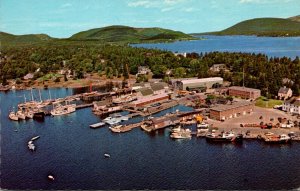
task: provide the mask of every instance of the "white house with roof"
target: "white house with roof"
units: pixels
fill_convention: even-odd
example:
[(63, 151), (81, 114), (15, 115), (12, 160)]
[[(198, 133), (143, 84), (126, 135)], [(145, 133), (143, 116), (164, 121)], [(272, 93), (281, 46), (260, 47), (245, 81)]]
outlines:
[(291, 89), (286, 87), (286, 86), (282, 87), (281, 87), (278, 92), (278, 98), (281, 99), (285, 100), (291, 97), (292, 97), (292, 91)]
[(300, 115), (300, 97), (292, 97), (291, 99), (287, 100), (285, 100), (283, 105), (282, 110), (293, 114), (297, 114)]

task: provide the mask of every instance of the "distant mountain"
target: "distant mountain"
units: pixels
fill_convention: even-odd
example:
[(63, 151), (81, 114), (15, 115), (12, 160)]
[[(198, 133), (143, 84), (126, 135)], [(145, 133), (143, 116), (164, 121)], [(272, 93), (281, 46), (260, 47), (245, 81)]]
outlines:
[(45, 34), (37, 34), (19, 35), (15, 35), (3, 32), (0, 32), (0, 42), (4, 44), (20, 44), (37, 43), (44, 42), (53, 40), (54, 38), (51, 37)]
[(287, 19), (275, 18), (260, 18), (243, 21), (233, 26), (221, 31), (216, 32), (200, 33), (197, 34), (203, 34), (224, 35), (247, 35), (268, 36), (300, 36), (300, 22), (294, 21), (299, 19), (299, 16), (298, 16)]
[(119, 42), (132, 43), (149, 42), (164, 41), (185, 40), (196, 39), (191, 36), (181, 32), (167, 29), (159, 28), (136, 28), (125, 26), (107, 26), (109, 27), (98, 28), (92, 29), (85, 31), (80, 32), (75, 34), (68, 39), (73, 40), (89, 40), (105, 42)]
[(288, 18), (290, 20), (300, 22), (300, 15), (296, 16)]

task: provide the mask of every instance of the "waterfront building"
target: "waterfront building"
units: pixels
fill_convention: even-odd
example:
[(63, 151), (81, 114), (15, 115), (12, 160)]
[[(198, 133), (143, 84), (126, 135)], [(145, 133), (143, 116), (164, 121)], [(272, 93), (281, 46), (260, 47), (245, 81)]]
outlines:
[(235, 96), (247, 99), (256, 99), (261, 96), (261, 90), (257, 89), (244, 87), (236, 86), (231, 86), (233, 87), (229, 87), (229, 95), (231, 96)]
[(300, 97), (292, 97), (291, 99), (287, 100), (285, 100), (283, 105), (282, 110), (293, 114), (297, 114), (300, 115)]
[(253, 102), (245, 101), (241, 101), (237, 102), (233, 102), (232, 104), (220, 105), (215, 106), (210, 109), (210, 117), (211, 119), (220, 120), (224, 120), (237, 117), (243, 115), (245, 115), (252, 112), (254, 108), (254, 104)]
[(150, 104), (161, 101), (168, 100), (170, 96), (166, 93), (162, 93), (164, 94), (152, 95), (141, 97), (139, 97), (138, 100), (131, 102), (130, 106), (131, 105), (133, 107), (140, 107), (145, 105)]
[(219, 77), (210, 77), (212, 78), (208, 78), (194, 79), (195, 78), (189, 79), (184, 79), (180, 81), (177, 82), (177, 87), (181, 90), (186, 90), (191, 91), (189, 90), (204, 89), (208, 89), (216, 87), (214, 86), (219, 86), (223, 84), (223, 78)]
[(291, 89), (286, 87), (286, 86), (282, 87), (281, 87), (278, 92), (278, 99), (285, 100), (291, 97), (292, 97), (292, 91)]

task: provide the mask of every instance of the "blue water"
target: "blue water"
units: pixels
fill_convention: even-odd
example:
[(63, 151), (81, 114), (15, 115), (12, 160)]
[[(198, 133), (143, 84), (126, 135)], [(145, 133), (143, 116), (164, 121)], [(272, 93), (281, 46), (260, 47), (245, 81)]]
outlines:
[(133, 44), (134, 47), (154, 48), (176, 52), (194, 52), (201, 53), (217, 51), (224, 52), (236, 52), (259, 53), (263, 53), (271, 57), (289, 57), (293, 59), (297, 56), (300, 56), (300, 37), (267, 37), (245, 36), (219, 36), (208, 35), (204, 36), (197, 36), (205, 38), (204, 40), (182, 41), (178, 41), (171, 43), (144, 44)]
[[(30, 95), (30, 91), (11, 91), (6, 93), (0, 93), (1, 121), (1, 188), (12, 189), (129, 189), (276, 189), (300, 188), (300, 143), (294, 143), (290, 145), (270, 146), (258, 141), (245, 141), (242, 145), (224, 144), (209, 144), (203, 139), (194, 137), (190, 140), (181, 140), (177, 141), (171, 140), (167, 129), (150, 134), (138, 129), (122, 134), (114, 134), (106, 127), (91, 130), (88, 126), (101, 120), (92, 113), (90, 108), (79, 110), (67, 116), (55, 117), (46, 117), (43, 122), (32, 120), (13, 122), (8, 119), (8, 110), (23, 100), (23, 94)], [(58, 97), (73, 94), (72, 89), (51, 89), (51, 94)], [(40, 139), (34, 141), (37, 148), (36, 152), (30, 152), (27, 147), (27, 142), (33, 137), (39, 135)], [(192, 109), (183, 106), (179, 106), (156, 115), (163, 115), (176, 109), (185, 110)], [(46, 179), (49, 172), (55, 176), (55, 181), (51, 182)], [(111, 158), (107, 159), (103, 157), (103, 153), (110, 153)], [(43, 98), (47, 98), (48, 91), (42, 91)], [(33, 94), (38, 95), (36, 89)], [(136, 117), (135, 121), (142, 120)]]

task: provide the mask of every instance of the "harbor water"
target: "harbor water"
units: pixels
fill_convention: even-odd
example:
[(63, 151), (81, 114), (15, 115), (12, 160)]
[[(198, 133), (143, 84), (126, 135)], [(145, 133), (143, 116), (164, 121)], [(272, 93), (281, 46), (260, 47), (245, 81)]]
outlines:
[(300, 56), (300, 37), (267, 37), (245, 36), (220, 36), (207, 35), (203, 36), (195, 36), (203, 39), (204, 40), (182, 41), (178, 41), (171, 43), (157, 43), (153, 44), (149, 43), (145, 44), (133, 44), (134, 47), (154, 48), (176, 52), (182, 53), (187, 52), (187, 53), (191, 52), (202, 53), (218, 51), (223, 52), (234, 52), (257, 53), (255, 54), (261, 53), (265, 54), (269, 57), (289, 57), (293, 60), (296, 56)]
[[(24, 93), (29, 99), (30, 91), (22, 91), (0, 92), (1, 118), (1, 189), (95, 189), (99, 190), (106, 189), (291, 189), (300, 187), (300, 142), (294, 142), (289, 145), (268, 145), (258, 141), (245, 141), (240, 145), (228, 144), (209, 144), (202, 138), (193, 137), (189, 140), (173, 140), (169, 138), (169, 129), (162, 130), (149, 134), (138, 128), (123, 134), (112, 133), (107, 126), (97, 129), (91, 129), (89, 125), (99, 122), (100, 118), (94, 115), (90, 108), (82, 109), (65, 116), (47, 117), (42, 121), (30, 120), (15, 122), (8, 120), (8, 112), (19, 103), (24, 101)], [(51, 96), (57, 98), (73, 94), (73, 89), (59, 89), (51, 89)], [(41, 136), (34, 143), (37, 151), (32, 152), (27, 149), (27, 142), (34, 136)], [(192, 110), (184, 106), (178, 106), (155, 115), (159, 116), (177, 109), (182, 110)], [(42, 99), (48, 99), (48, 90), (42, 90)], [(55, 181), (50, 181), (46, 178), (50, 173), (55, 177)], [(109, 154), (111, 158), (104, 158), (105, 153)], [(37, 90), (33, 90), (34, 95), (38, 95)], [(137, 121), (142, 119), (137, 118), (132, 120)]]

